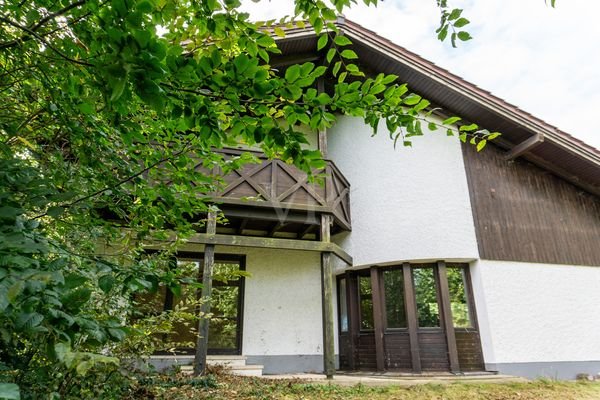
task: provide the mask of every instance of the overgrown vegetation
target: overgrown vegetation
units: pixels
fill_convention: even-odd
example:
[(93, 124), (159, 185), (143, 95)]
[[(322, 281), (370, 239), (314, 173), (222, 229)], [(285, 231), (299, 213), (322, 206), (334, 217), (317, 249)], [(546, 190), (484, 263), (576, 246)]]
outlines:
[(354, 399), (443, 400), (540, 400), (590, 400), (600, 398), (600, 383), (580, 382), (561, 382), (544, 380), (522, 383), (458, 383), (403, 386), (367, 386), (363, 385), (343, 386), (329, 384), (325, 382), (312, 383), (298, 379), (288, 380), (272, 380), (261, 378), (237, 377), (224, 374), (218, 370), (214, 370), (206, 377), (194, 378), (184, 375), (155, 376), (138, 381), (130, 390), (128, 396), (136, 396), (140, 399), (216, 399), (230, 400), (241, 399), (294, 399), (315, 400), (327, 399), (350, 400)]

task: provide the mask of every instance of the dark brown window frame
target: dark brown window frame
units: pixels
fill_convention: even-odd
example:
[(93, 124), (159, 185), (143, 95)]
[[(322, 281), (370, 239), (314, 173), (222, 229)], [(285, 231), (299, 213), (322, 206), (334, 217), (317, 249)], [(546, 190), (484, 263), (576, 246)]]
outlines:
[[(241, 355), (243, 343), (243, 332), (245, 285), (245, 277), (241, 276), (239, 280), (226, 282), (213, 281), (213, 287), (219, 287), (234, 286), (238, 287), (238, 309), (236, 323), (238, 328), (236, 336), (236, 349), (208, 349), (208, 354), (229, 355)], [(219, 253), (215, 255), (215, 263), (224, 262), (238, 262), (240, 271), (246, 271), (246, 255), (225, 253)], [(204, 252), (181, 251), (174, 254), (173, 257), (175, 260), (190, 261), (198, 261), (202, 265), (204, 258)], [(173, 292), (167, 288), (165, 295), (165, 300), (163, 310), (166, 311), (173, 308)], [(202, 280), (201, 268), (197, 278), (201, 282)], [(190, 352), (194, 349), (182, 349), (182, 351)], [(152, 250), (147, 253), (155, 253), (158, 251)], [(167, 303), (170, 303), (170, 308), (167, 308)]]

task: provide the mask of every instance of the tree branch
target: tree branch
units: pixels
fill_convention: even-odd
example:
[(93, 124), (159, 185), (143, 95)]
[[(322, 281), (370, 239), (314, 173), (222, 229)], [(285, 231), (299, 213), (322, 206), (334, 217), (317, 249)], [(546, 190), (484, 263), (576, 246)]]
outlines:
[(32, 31), (36, 31), (38, 29), (47, 22), (58, 17), (63, 15), (69, 11), (80, 6), (84, 5), (88, 0), (81, 0), (67, 6), (62, 9), (43, 18), (37, 23), (30, 28)]
[[(60, 207), (69, 208), (90, 198), (95, 197), (107, 191), (115, 189), (124, 184), (130, 181), (161, 164), (165, 162), (170, 160), (186, 151), (189, 144), (189, 140), (181, 150), (176, 152), (170, 156), (161, 159), (147, 167), (141, 170), (134, 174), (122, 179), (116, 183), (99, 190), (75, 200), (69, 203), (64, 205), (60, 205)], [(32, 219), (38, 219), (42, 217), (47, 215), (47, 212), (36, 216)]]
[(46, 46), (57, 54), (62, 58), (70, 62), (80, 65), (85, 66), (92, 67), (95, 65), (82, 61), (73, 59), (69, 57), (57, 49), (41, 36), (29, 28), (1, 16), (0, 17), (0, 22), (3, 22), (21, 30), (36, 38)]

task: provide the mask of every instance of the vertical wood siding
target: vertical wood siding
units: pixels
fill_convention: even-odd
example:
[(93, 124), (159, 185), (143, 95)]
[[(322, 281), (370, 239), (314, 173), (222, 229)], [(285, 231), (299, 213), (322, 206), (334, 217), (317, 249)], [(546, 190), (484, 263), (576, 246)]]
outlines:
[(458, 350), (458, 356), (460, 368), (461, 371), (484, 371), (484, 362), (481, 347), (479, 333), (475, 331), (456, 329), (455, 332), (456, 342)]
[(429, 331), (419, 331), (419, 350), (422, 368), (425, 371), (448, 371), (450, 367), (448, 357), (448, 350), (445, 333), (441, 330)]
[(484, 259), (578, 265), (600, 265), (600, 199), (540, 168), (520, 158), (512, 161), (505, 161), (503, 152), (494, 145), (488, 145), (482, 152), (476, 153), (472, 146), (462, 146), (469, 185), (480, 256)]
[(410, 347), (410, 340), (408, 331), (401, 331), (397, 332), (389, 332), (384, 334), (385, 350), (385, 361), (386, 369), (404, 371), (412, 371), (412, 367)]

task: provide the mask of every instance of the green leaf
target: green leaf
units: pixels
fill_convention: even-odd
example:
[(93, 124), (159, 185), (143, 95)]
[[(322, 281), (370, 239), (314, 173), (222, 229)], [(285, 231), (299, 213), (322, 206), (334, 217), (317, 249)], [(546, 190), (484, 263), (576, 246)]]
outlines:
[(430, 105), (430, 103), (428, 100), (424, 99), (423, 99), (414, 107), (414, 110), (418, 112), (423, 110), (426, 108)]
[(482, 150), (485, 146), (487, 144), (487, 140), (484, 139), (480, 141), (477, 144), (476, 148), (478, 152)]
[(501, 133), (497, 132), (492, 132), (494, 133), (489, 134), (486, 139), (489, 141), (489, 140), (493, 140), (498, 137), (501, 136)]
[(0, 399), (7, 400), (19, 400), (21, 399), (19, 387), (17, 384), (11, 383), (0, 383)]
[(448, 32), (448, 25), (446, 25), (439, 31), (437, 36), (440, 41), (444, 41), (446, 39)]
[(454, 22), (454, 27), (459, 28), (463, 27), (470, 23), (471, 22), (467, 19), (465, 18), (461, 18)]
[(341, 52), (341, 56), (344, 58), (349, 59), (357, 59), (358, 57), (356, 53), (352, 50), (348, 49), (346, 49)]
[(411, 93), (403, 99), (404, 104), (412, 106), (417, 104), (421, 101), (422, 97), (414, 93)]
[(114, 285), (115, 281), (114, 277), (111, 275), (104, 275), (98, 279), (98, 284), (100, 288), (103, 292), (108, 293), (110, 292)]
[(351, 45), (352, 43), (350, 39), (345, 36), (341, 35), (336, 35), (334, 39), (334, 43), (339, 46), (344, 46)]
[(127, 81), (125, 77), (121, 78), (115, 78), (110, 81), (110, 82), (112, 86), (112, 90), (110, 100), (112, 102), (117, 101), (122, 95), (126, 86)]
[(328, 41), (328, 34), (326, 33), (323, 34), (322, 33), (318, 40), (317, 46), (317, 50), (321, 50), (322, 49), (327, 45)]
[(435, 131), (439, 128), (438, 127), (435, 123), (431, 122), (429, 122), (428, 125), (428, 129), (431, 131)]
[(15, 323), (15, 327), (24, 331), (31, 331), (36, 327), (44, 320), (44, 316), (36, 312), (24, 313), (23, 312), (18, 314)]
[(393, 83), (398, 77), (397, 75), (389, 74), (384, 77), (382, 81), (383, 84), (386, 85)]
[(454, 124), (462, 119), (459, 117), (453, 116), (455, 117), (452, 117), (448, 118), (441, 123), (444, 125), (450, 125)]
[(336, 77), (341, 67), (341, 61), (337, 61), (334, 65), (332, 72), (333, 76)]
[(301, 66), (296, 64), (291, 66), (286, 70), (285, 74), (285, 78), (287, 82), (292, 83), (297, 80), (300, 76), (301, 72)]
[(476, 130), (478, 127), (478, 125), (474, 123), (467, 125), (460, 126), (459, 131), (464, 132), (468, 132)]
[(277, 36), (281, 37), (285, 37), (286, 35), (285, 30), (280, 27), (276, 27), (274, 28), (274, 32)]
[(459, 31), (457, 35), (460, 40), (463, 41), (467, 41), (472, 39), (471, 35), (467, 32), (465, 31)]
[(314, 70), (311, 74), (311, 76), (313, 79), (321, 76), (324, 75), (327, 70), (327, 67), (323, 66), (318, 66), (318, 67), (314, 69)]
[(460, 9), (456, 8), (457, 9), (453, 9), (448, 17), (448, 20), (453, 20), (458, 19), (461, 15), (463, 11), (464, 10)]
[(326, 59), (328, 63), (332, 63), (331, 62), (336, 53), (336, 49), (334, 48), (330, 48), (327, 53), (326, 55)]
[(93, 105), (94, 104), (86, 103), (81, 103), (76, 107), (84, 114), (89, 115), (95, 113), (95, 109)]

